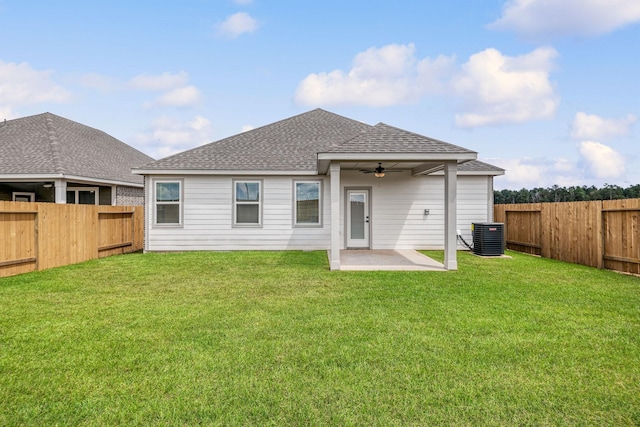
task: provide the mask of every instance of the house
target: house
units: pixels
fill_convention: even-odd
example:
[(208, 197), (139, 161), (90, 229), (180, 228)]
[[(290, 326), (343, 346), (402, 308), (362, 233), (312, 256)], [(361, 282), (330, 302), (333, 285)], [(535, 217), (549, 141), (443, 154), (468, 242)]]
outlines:
[(131, 168), (152, 162), (152, 158), (101, 131), (50, 113), (37, 115), (0, 122), (0, 200), (11, 201), (44, 202), (110, 205), (142, 205), (144, 201), (144, 180), (142, 176), (131, 174)]
[(145, 176), (146, 217), (145, 251), (205, 250), (329, 250), (331, 269), (340, 269), (340, 250), (356, 248), (373, 249), (445, 249), (445, 269), (456, 269), (456, 229), (469, 233), (471, 223), (491, 221), (493, 200), (493, 177), (505, 173), (502, 169), (476, 160), (477, 152), (384, 124), (372, 126), (320, 109), (299, 115), (159, 160), (138, 168), (134, 172)]

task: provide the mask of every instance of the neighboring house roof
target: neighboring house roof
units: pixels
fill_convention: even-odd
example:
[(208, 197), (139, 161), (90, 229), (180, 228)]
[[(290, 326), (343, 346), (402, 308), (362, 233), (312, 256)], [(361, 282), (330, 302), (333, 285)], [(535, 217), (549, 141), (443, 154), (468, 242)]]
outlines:
[[(475, 160), (477, 153), (471, 150), (384, 124), (372, 126), (320, 109), (316, 109), (308, 112), (161, 159), (136, 169), (136, 173), (147, 174), (182, 171), (195, 173), (208, 171), (225, 172), (273, 172), (326, 173), (328, 159), (339, 159), (343, 156), (383, 154), (429, 156), (463, 159), (467, 163), (461, 163), (460, 170), (482, 171), (491, 173), (502, 170)], [(320, 157), (324, 165), (319, 167)]]
[(130, 169), (149, 163), (152, 158), (104, 132), (47, 112), (42, 114), (7, 121), (0, 124), (0, 175), (42, 175), (79, 177), (104, 181), (129, 183), (141, 186), (144, 181), (142, 176), (132, 174)]

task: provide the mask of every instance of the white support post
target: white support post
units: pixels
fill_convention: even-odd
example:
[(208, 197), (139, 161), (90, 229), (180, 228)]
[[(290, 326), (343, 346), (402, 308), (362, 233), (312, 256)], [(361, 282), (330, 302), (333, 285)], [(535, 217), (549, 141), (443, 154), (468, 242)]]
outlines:
[(329, 258), (330, 256), (330, 270), (340, 270), (340, 163), (332, 162), (329, 169), (330, 179), (331, 207), (331, 213), (330, 232), (331, 240)]
[(457, 270), (457, 239), (456, 235), (457, 219), (457, 163), (453, 162), (447, 162), (444, 166), (444, 170), (445, 212), (445, 240), (444, 267), (448, 270)]
[(55, 191), (55, 203), (60, 204), (67, 204), (67, 184), (66, 180), (62, 179), (57, 179), (54, 181)]

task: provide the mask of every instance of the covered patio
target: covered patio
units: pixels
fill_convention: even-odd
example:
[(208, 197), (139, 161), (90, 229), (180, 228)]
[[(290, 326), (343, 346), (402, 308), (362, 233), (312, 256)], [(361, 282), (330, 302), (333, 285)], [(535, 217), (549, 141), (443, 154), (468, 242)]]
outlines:
[(340, 270), (347, 271), (447, 271), (442, 264), (429, 257), (414, 250), (340, 250)]
[[(346, 217), (346, 212), (341, 212), (342, 187), (341, 182), (341, 171), (360, 168), (368, 164), (393, 162), (397, 168), (409, 171), (412, 177), (440, 172), (444, 174), (444, 222), (443, 226), (444, 238), (444, 269), (449, 270), (457, 270), (456, 250), (457, 246), (456, 228), (457, 216), (457, 176), (459, 164), (477, 159), (477, 152), (380, 123), (371, 130), (325, 152), (318, 153), (318, 172), (330, 176), (331, 218)], [(341, 250), (353, 246), (341, 240), (340, 234), (345, 224), (331, 222), (331, 242), (329, 256), (331, 270), (343, 270)], [(367, 249), (375, 249), (375, 245), (367, 238), (365, 245)], [(365, 216), (365, 221), (369, 223), (369, 216)]]

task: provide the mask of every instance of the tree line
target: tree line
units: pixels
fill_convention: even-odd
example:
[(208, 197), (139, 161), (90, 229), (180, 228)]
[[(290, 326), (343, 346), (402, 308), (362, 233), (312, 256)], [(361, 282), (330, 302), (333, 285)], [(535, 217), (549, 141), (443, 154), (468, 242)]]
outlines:
[(624, 188), (617, 185), (606, 184), (601, 189), (594, 186), (581, 186), (561, 187), (557, 185), (546, 188), (541, 188), (514, 190), (507, 189), (494, 191), (494, 204), (500, 204), (533, 203), (546, 202), (564, 202), (583, 201), (606, 200), (636, 198), (640, 198), (640, 185), (634, 185)]

